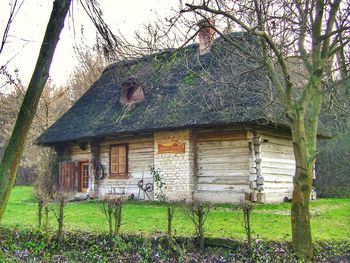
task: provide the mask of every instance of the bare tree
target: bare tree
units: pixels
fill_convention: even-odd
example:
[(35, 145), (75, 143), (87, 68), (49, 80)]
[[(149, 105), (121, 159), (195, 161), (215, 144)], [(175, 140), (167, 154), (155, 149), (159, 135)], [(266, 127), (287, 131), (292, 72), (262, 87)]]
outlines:
[[(12, 25), (17, 14), (21, 8), (24, 2), (24, 0), (20, 1), (16, 0), (10, 0), (9, 3), (9, 14), (8, 18), (5, 23), (5, 26), (3, 30), (0, 42), (0, 55), (4, 53), (5, 47), (8, 44), (10, 36), (9, 33), (10, 33), (10, 29)], [(4, 76), (6, 80), (5, 83), (1, 83), (0, 89), (4, 87), (8, 84), (12, 84), (15, 80), (14, 78), (7, 68), (9, 61), (5, 61), (3, 65), (0, 65), (0, 75)], [(18, 73), (16, 69), (15, 74), (17, 74)]]
[(23, 0), (19, 2), (18, 0), (14, 0), (9, 2), (10, 9), (9, 14), (9, 16), (6, 22), (4, 30), (2, 36), (0, 46), (0, 54), (2, 54), (6, 44), (7, 44), (10, 30), (10, 28), (17, 14), (24, 2), (24, 0)]
[[(235, 29), (242, 30), (259, 38), (262, 51), (262, 57), (260, 61), (265, 67), (269, 78), (277, 92), (279, 99), (282, 104), (291, 128), (296, 166), (291, 213), (291, 218), (293, 245), (297, 256), (310, 259), (313, 253), (310, 223), (309, 202), (312, 186), (313, 170), (317, 152), (317, 135), (321, 109), (325, 96), (335, 89), (346, 86), (349, 81), (348, 71), (349, 67), (349, 53), (350, 31), (350, 2), (341, 0), (327, 1), (322, 0), (316, 1), (303, 0), (289, 1), (268, 1), (248, 0), (235, 2), (222, 0), (206, 0), (202, 1), (196, 1), (192, 4), (186, 4), (187, 8), (181, 13), (194, 13), (209, 24), (218, 34), (230, 41), (224, 34), (223, 20), (227, 21)], [(304, 71), (302, 85), (296, 85), (291, 78), (291, 70), (288, 66), (288, 58), (292, 55), (296, 56)], [(232, 43), (232, 45), (247, 54), (251, 53), (242, 46)], [(216, 25), (212, 24), (213, 19), (217, 21)], [(337, 56), (338, 63), (334, 60)]]
[[(28, 134), (36, 112), (41, 94), (49, 76), (49, 72), (50, 66), (60, 33), (63, 27), (65, 18), (71, 4), (71, 0), (54, 1), (53, 8), (40, 51), (36, 66), (19, 111), (16, 122), (6, 147), (0, 163), (0, 221), (3, 214), (12, 188), (16, 178), (16, 173), (24, 150), (26, 138)], [(79, 2), (83, 5), (86, 12), (92, 20), (100, 36), (104, 49), (112, 50), (118, 42), (117, 39), (103, 19), (102, 13), (96, 0), (82, 0)], [(107, 52), (105, 55), (108, 56)]]
[(71, 103), (75, 102), (78, 99), (85, 93), (87, 89), (91, 87), (94, 82), (99, 78), (102, 72), (107, 65), (108, 61), (103, 56), (103, 55), (98, 52), (93, 52), (85, 48), (84, 52), (80, 52), (77, 54), (79, 62), (79, 66), (75, 68), (69, 80), (68, 79), (67, 87), (69, 95), (69, 99)]
[(40, 97), (48, 77), (50, 67), (53, 56), (59, 37), (61, 31), (64, 25), (65, 18), (71, 3), (70, 0), (54, 1), (52, 12), (47, 27), (46, 32), (44, 37), (35, 69), (27, 90), (13, 130), (9, 141), (6, 147), (0, 163), (0, 221), (5, 209), (13, 186), (16, 178), (16, 174), (24, 148), (25, 141), (34, 117)]

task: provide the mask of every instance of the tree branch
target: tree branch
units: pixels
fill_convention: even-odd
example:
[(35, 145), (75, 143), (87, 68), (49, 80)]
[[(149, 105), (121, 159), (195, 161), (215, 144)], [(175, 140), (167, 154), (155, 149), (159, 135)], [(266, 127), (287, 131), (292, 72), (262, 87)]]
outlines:
[(341, 0), (334, 0), (336, 1), (332, 4), (331, 5), (331, 9), (329, 13), (329, 16), (326, 27), (325, 34), (320, 36), (320, 39), (324, 39), (322, 49), (321, 56), (322, 58), (326, 58), (329, 57), (330, 36), (327, 36), (331, 34), (335, 21), (337, 12), (339, 8)]

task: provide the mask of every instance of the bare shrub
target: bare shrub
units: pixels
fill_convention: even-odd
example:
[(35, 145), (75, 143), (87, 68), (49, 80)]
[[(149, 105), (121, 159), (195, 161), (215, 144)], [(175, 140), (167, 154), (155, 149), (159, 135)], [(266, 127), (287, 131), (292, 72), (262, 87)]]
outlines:
[[(109, 230), (109, 234), (110, 240), (112, 240), (114, 236), (118, 236), (119, 234), (120, 229), (122, 220), (122, 208), (126, 202), (128, 198), (124, 195), (113, 195), (107, 194), (101, 202), (102, 208), (108, 220)], [(113, 227), (113, 219), (114, 221), (114, 230)]]
[(205, 223), (212, 206), (210, 203), (206, 202), (192, 201), (194, 202), (185, 202), (184, 205), (185, 211), (188, 216), (191, 220), (195, 227), (196, 236), (199, 244), (200, 251), (204, 253), (204, 232), (205, 230), (204, 225)]
[(243, 211), (243, 225), (245, 232), (247, 240), (247, 244), (248, 246), (249, 252), (251, 252), (252, 245), (251, 230), (251, 224), (250, 217), (254, 207), (252, 203), (247, 201), (241, 201), (235, 208)]
[(63, 238), (64, 216), (65, 218), (64, 211), (65, 206), (72, 197), (72, 193), (66, 192), (61, 189), (58, 190), (53, 193), (53, 200), (56, 205), (56, 209), (54, 208), (51, 209), (53, 212), (55, 216), (58, 223), (57, 238), (59, 244), (62, 242)]
[(53, 198), (54, 189), (56, 178), (54, 171), (57, 165), (57, 161), (56, 154), (51, 150), (46, 150), (46, 149), (40, 152), (38, 164), (36, 168), (36, 177), (34, 183), (35, 196), (38, 204), (38, 227), (41, 228), (42, 226), (43, 212), (45, 212), (45, 230), (47, 230), (48, 224), (48, 217), (49, 211), (48, 204)]
[(169, 244), (173, 243), (172, 236), (172, 225), (175, 209), (175, 208), (177, 204), (173, 202), (169, 202), (164, 192), (164, 189), (166, 189), (166, 185), (164, 182), (163, 177), (164, 179), (164, 174), (160, 168), (156, 168), (153, 164), (150, 167), (150, 172), (153, 178), (157, 190), (155, 194), (157, 200), (168, 203), (167, 204), (167, 235)]
[(43, 213), (45, 210), (45, 230), (47, 230), (48, 224), (48, 204), (51, 199), (50, 200), (50, 196), (37, 185), (34, 186), (35, 192), (35, 197), (37, 201), (38, 207), (38, 227), (40, 228), (42, 227), (42, 223)]

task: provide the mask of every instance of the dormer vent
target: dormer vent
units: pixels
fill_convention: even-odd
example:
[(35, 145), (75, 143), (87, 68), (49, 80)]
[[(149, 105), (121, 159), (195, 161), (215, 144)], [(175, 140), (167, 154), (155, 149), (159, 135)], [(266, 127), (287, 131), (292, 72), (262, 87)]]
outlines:
[(122, 87), (120, 99), (120, 102), (124, 104), (139, 102), (144, 100), (144, 91), (140, 83), (137, 79), (133, 78), (127, 80), (122, 83)]

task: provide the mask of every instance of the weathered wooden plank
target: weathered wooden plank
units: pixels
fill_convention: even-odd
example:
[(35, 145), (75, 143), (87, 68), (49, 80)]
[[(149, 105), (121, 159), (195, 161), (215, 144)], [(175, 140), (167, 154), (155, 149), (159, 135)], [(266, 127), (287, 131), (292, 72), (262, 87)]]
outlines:
[(279, 168), (264, 168), (262, 169), (262, 173), (273, 174), (287, 174), (294, 175), (295, 171), (295, 168), (294, 167), (289, 169), (285, 168), (283, 170)]
[(133, 151), (134, 150), (129, 150), (129, 155), (134, 156), (153, 156), (154, 151), (152, 149), (148, 149), (146, 152), (146, 150), (141, 152)]
[(198, 148), (200, 158), (205, 156), (212, 155), (220, 156), (221, 152), (222, 154), (231, 155), (244, 155), (248, 156), (249, 154), (248, 148), (233, 148), (223, 147), (221, 148), (216, 148), (212, 149), (208, 148), (207, 149), (203, 148)]
[(292, 192), (276, 193), (270, 193), (272, 192), (265, 194), (265, 202), (270, 203), (276, 203), (283, 202), (285, 197), (289, 198), (289, 200), (292, 196)]
[(218, 191), (233, 190), (237, 190), (241, 191), (245, 190), (249, 190), (249, 184), (232, 184), (228, 185), (212, 184), (198, 184), (197, 186), (197, 190), (200, 191), (202, 190), (207, 191)]
[(236, 184), (240, 185), (249, 183), (249, 177), (245, 176), (239, 176), (231, 177), (233, 176), (229, 176), (225, 177), (199, 177), (198, 180), (198, 184), (219, 184), (236, 185)]
[(287, 163), (281, 163), (267, 162), (263, 161), (265, 162), (262, 162), (262, 169), (277, 168), (282, 170), (285, 169), (293, 169), (295, 168), (295, 164)]
[(266, 188), (275, 189), (290, 188), (292, 184), (292, 181), (286, 182), (276, 182), (278, 183), (266, 181), (265, 180), (264, 185)]
[(217, 133), (211, 132), (209, 133), (202, 133), (198, 134), (198, 142), (218, 141), (218, 140), (222, 141), (241, 140), (247, 139), (247, 133), (237, 132), (221, 132)]
[(249, 169), (249, 165), (248, 161), (245, 163), (231, 163), (233, 164), (225, 163), (218, 163), (220, 162), (214, 163), (215, 162), (207, 163), (199, 163), (199, 171), (203, 170), (214, 171), (222, 170), (226, 170), (230, 171), (231, 170), (245, 170)]
[(87, 150), (84, 151), (78, 148), (79, 149), (72, 149), (71, 152), (73, 154), (88, 154), (91, 152)]
[(285, 156), (281, 156), (282, 158), (278, 158), (272, 157), (268, 155), (264, 155), (264, 162), (281, 163), (286, 163), (295, 165), (294, 154), (292, 158), (283, 158)]
[(213, 162), (228, 163), (233, 163), (244, 162), (244, 163), (249, 161), (249, 156), (247, 155), (228, 155), (226, 154), (222, 156), (218, 155), (214, 155), (202, 156), (198, 158), (198, 161), (201, 162)]
[(279, 151), (273, 150), (263, 149), (264, 157), (278, 159), (294, 160), (294, 154), (291, 150), (290, 152), (284, 151)]
[(221, 148), (226, 146), (233, 147), (231, 146), (240, 147), (245, 148), (243, 147), (248, 147), (248, 141), (244, 140), (238, 140), (236, 141), (215, 141), (203, 142), (199, 142), (197, 143), (198, 147), (217, 148)]
[(267, 151), (274, 152), (289, 153), (293, 153), (293, 148), (289, 146), (283, 145), (279, 145), (267, 143), (264, 143), (263, 146), (263, 152)]
[(153, 152), (153, 147), (151, 148), (146, 148), (138, 150), (132, 149), (134, 148), (129, 147), (129, 154), (153, 154), (154, 150)]
[(100, 143), (101, 147), (107, 146), (115, 144), (131, 143), (135, 143), (148, 142), (153, 141), (153, 134), (152, 136), (142, 137), (126, 137), (113, 139), (109, 140), (106, 140)]
[(148, 166), (144, 167), (146, 166), (140, 167), (142, 166), (129, 166), (129, 172), (132, 176), (137, 173), (148, 173), (150, 170)]
[(233, 170), (219, 171), (221, 172), (215, 171), (202, 171), (204, 170), (198, 171), (198, 177), (211, 177), (217, 175), (222, 177), (239, 176), (245, 176), (249, 177), (249, 173), (250, 174), (248, 169), (244, 170)]
[(230, 190), (232, 191), (198, 191), (194, 194), (194, 198), (195, 200), (208, 202), (215, 203), (237, 203), (243, 200), (244, 200), (245, 191), (234, 191)]
[[(233, 152), (223, 151), (218, 149), (218, 150), (211, 151), (207, 150), (208, 154), (204, 155), (203, 152), (203, 150), (201, 156), (197, 158), (203, 159), (210, 158), (226, 158), (224, 157), (231, 158), (235, 158), (239, 157), (246, 158), (250, 157), (248, 153), (249, 152), (243, 151), (245, 152)], [(202, 150), (201, 148), (200, 150)]]
[(248, 170), (249, 168), (249, 163), (248, 161), (244, 162), (243, 160), (238, 162), (233, 161), (231, 162), (221, 162), (219, 161), (215, 162), (214, 160), (206, 161), (208, 162), (202, 161), (198, 162), (198, 169), (199, 171), (204, 170), (214, 171), (219, 170)]
[[(265, 168), (261, 170), (264, 175), (269, 176), (272, 178), (279, 177), (293, 177), (295, 172), (295, 168), (285, 170), (287, 169), (283, 168), (285, 169), (271, 168)], [(272, 169), (274, 170), (271, 170)]]
[(79, 145), (76, 144), (71, 147), (71, 152), (74, 153), (90, 153), (90, 147), (88, 144), (85, 150), (82, 150)]
[(143, 167), (148, 169), (150, 164), (151, 166), (153, 163), (153, 161), (152, 160), (146, 161), (130, 161), (129, 159), (129, 167), (133, 166), (134, 167)]
[(129, 162), (137, 161), (140, 162), (153, 162), (153, 158), (149, 155), (148, 156), (142, 155), (143, 156), (134, 155), (136, 156), (132, 155), (129, 155)]
[(72, 160), (81, 161), (85, 160), (89, 160), (91, 156), (91, 154), (72, 154)]
[(293, 176), (291, 175), (277, 174), (279, 175), (266, 174), (266, 173), (263, 175), (265, 183), (266, 182), (285, 182), (290, 183), (288, 182), (293, 182)]
[(292, 140), (282, 139), (271, 137), (265, 138), (267, 137), (262, 137), (263, 144), (278, 145), (276, 146), (288, 147), (293, 148)]
[(265, 131), (260, 130), (257, 132), (257, 136), (272, 138), (276, 138), (281, 139), (291, 140), (291, 134), (286, 133), (281, 131), (277, 133), (275, 127), (273, 130), (269, 131), (263, 130)]

